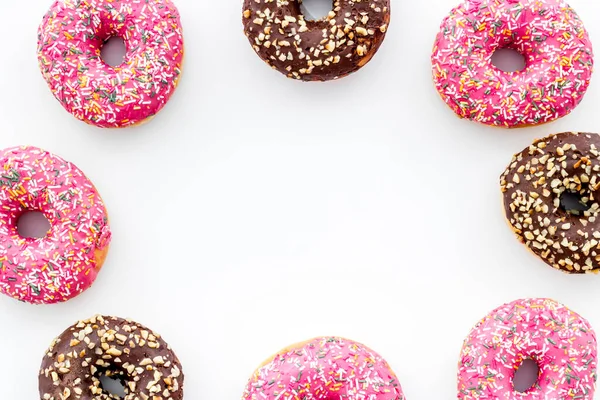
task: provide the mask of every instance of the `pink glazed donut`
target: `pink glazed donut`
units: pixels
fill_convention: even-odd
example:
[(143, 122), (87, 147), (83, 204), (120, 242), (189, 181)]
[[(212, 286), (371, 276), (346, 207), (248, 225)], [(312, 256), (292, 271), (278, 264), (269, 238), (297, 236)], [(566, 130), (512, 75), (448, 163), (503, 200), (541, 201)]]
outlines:
[[(458, 375), (458, 400), (484, 399), (560, 400), (567, 399), (593, 400), (596, 378), (597, 356), (597, 344), (595, 334), (588, 322), (579, 315), (551, 299), (538, 298), (519, 300), (503, 305), (490, 313), (474, 327), (464, 342), (460, 357)], [(513, 379), (515, 372), (526, 358), (538, 363), (539, 373), (537, 383), (523, 393), (514, 390)]]
[(337, 337), (321, 337), (287, 347), (265, 362), (257, 369), (249, 381), (243, 395), (243, 400), (324, 399), (404, 400), (406, 400), (397, 377), (382, 357), (362, 344)]
[[(106, 128), (116, 128), (137, 125), (148, 120), (162, 109), (173, 93), (180, 77), (183, 58), (183, 38), (178, 9), (168, 0), (56, 0), (44, 17), (38, 32), (38, 58), (41, 71), (55, 97), (59, 100), (65, 109), (79, 119), (96, 126)], [(124, 62), (116, 67), (109, 66), (100, 57), (101, 46), (111, 37), (120, 37), (124, 39), (127, 50)]]
[[(39, 148), (31, 147), (17, 147), (0, 151), (0, 292), (19, 300), (35, 304), (46, 304), (66, 301), (83, 292), (93, 283), (106, 257), (111, 236), (106, 209), (95, 187), (75, 165)], [(16, 222), (24, 212), (33, 210), (42, 212), (52, 226), (44, 238), (26, 238), (19, 235)]]
[[(442, 98), (458, 116), (488, 125), (512, 128), (536, 125), (552, 121), (569, 114), (581, 101), (589, 85), (593, 67), (592, 45), (582, 22), (573, 9), (563, 0), (463, 0), (443, 21), (435, 42), (432, 57), (432, 69), (435, 86)], [(526, 69), (516, 72), (505, 72), (495, 67), (490, 59), (498, 48), (511, 48), (525, 56)]]

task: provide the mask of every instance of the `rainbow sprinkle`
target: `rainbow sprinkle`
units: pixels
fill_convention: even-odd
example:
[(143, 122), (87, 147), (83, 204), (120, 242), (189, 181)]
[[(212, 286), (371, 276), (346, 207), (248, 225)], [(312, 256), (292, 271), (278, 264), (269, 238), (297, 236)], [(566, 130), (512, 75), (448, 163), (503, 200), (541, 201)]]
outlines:
[[(139, 124), (153, 116), (163, 108), (176, 88), (180, 76), (183, 57), (183, 37), (179, 14), (175, 6), (168, 0), (56, 0), (43, 19), (38, 35), (38, 58), (41, 71), (55, 97), (59, 100), (65, 109), (79, 119), (99, 127), (108, 128), (125, 127)], [(122, 37), (125, 41), (127, 51), (124, 63), (117, 67), (110, 67), (99, 57), (102, 44), (111, 37)]]
[[(458, 400), (483, 399), (521, 399), (525, 400), (542, 399), (568, 399), (593, 400), (596, 379), (597, 353), (596, 337), (588, 322), (578, 315), (564, 306), (550, 299), (537, 298), (513, 301), (494, 310), (476, 325), (465, 340), (461, 351), (458, 374)], [(539, 369), (539, 376), (536, 384), (522, 394), (514, 390), (512, 378), (524, 359), (531, 359), (537, 362)]]
[[(545, 123), (567, 115), (580, 103), (588, 87), (593, 68), (593, 57), (592, 46), (583, 24), (574, 10), (561, 0), (465, 0), (446, 17), (436, 38), (431, 59), (434, 83), (442, 98), (460, 117), (494, 126), (515, 127)], [(491, 61), (492, 56), (498, 48), (512, 48), (525, 56), (526, 68), (522, 71), (510, 73), (502, 71), (494, 66)]]
[(286, 349), (279, 353), (270, 361), (258, 369), (248, 383), (243, 396), (243, 400), (281, 400), (304, 399), (348, 399), (383, 400), (405, 400), (399, 381), (383, 358), (365, 346), (349, 340), (333, 337), (321, 337)]
[[(95, 187), (76, 166), (44, 150), (33, 147), (20, 147), (3, 150), (0, 154), (0, 292), (22, 301), (37, 304), (57, 303), (73, 298), (91, 286), (99, 271), (109, 246), (111, 236), (106, 209)], [(51, 227), (46, 237), (39, 239), (21, 237), (17, 230), (17, 220), (26, 210), (37, 210), (42, 212), (50, 223)]]

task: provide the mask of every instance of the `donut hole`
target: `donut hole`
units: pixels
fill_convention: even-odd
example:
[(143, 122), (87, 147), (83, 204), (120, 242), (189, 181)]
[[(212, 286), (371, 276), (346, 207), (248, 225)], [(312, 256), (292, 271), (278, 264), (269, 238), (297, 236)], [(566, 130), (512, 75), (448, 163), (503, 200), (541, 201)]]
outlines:
[(521, 364), (517, 369), (513, 377), (513, 385), (514, 389), (518, 392), (523, 393), (527, 391), (533, 387), (537, 383), (539, 376), (539, 368), (538, 364), (535, 360), (527, 358), (523, 360)]
[(578, 215), (590, 209), (589, 197), (585, 196), (578, 192), (568, 191), (570, 190), (565, 190), (560, 196), (560, 206), (562, 210), (570, 214)]
[(120, 37), (114, 36), (105, 41), (100, 50), (102, 60), (111, 67), (115, 67), (120, 65), (124, 62), (126, 53), (126, 47), (124, 39)]
[(43, 213), (39, 211), (26, 211), (17, 219), (17, 230), (20, 236), (24, 238), (44, 238), (47, 234), (51, 227), (51, 224)]
[(521, 71), (525, 69), (526, 65), (525, 57), (521, 53), (514, 49), (507, 47), (499, 48), (492, 54), (491, 62), (494, 66), (502, 71), (510, 73), (515, 72)]
[(299, 0), (301, 13), (302, 13), (306, 20), (317, 20), (324, 19), (333, 8), (333, 4), (331, 0)]
[(115, 398), (119, 399), (123, 399), (127, 394), (125, 390), (124, 384), (118, 376), (118, 375), (114, 376), (110, 374), (104, 374), (98, 377), (100, 381), (101, 385), (103, 391), (111, 395)]

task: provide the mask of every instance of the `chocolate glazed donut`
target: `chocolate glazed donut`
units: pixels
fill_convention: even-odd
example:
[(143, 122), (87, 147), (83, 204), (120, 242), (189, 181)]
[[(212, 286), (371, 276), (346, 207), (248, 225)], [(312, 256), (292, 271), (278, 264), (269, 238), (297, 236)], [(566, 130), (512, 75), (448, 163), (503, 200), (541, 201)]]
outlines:
[(88, 320), (80, 321), (63, 332), (51, 345), (43, 358), (39, 378), (40, 399), (45, 400), (96, 400), (121, 399), (102, 388), (99, 377), (104, 376), (119, 380), (123, 384), (126, 395), (123, 400), (181, 400), (183, 396), (183, 376), (180, 362), (167, 344), (154, 332), (135, 322), (114, 317), (96, 316)]
[(600, 136), (592, 133), (565, 132), (548, 136), (534, 142), (521, 152), (516, 154), (500, 178), (500, 182), (506, 216), (512, 229), (520, 240), (547, 264), (564, 272), (576, 274), (600, 272)]
[(307, 81), (325, 81), (339, 78), (356, 71), (366, 64), (374, 55), (383, 41), (390, 19), (390, 0), (334, 0), (333, 8), (326, 17), (319, 20), (306, 20), (300, 9), (301, 0), (278, 1), (270, 0), (244, 0), (243, 11), (243, 21), (245, 33), (257, 54), (270, 66), (291, 78)]

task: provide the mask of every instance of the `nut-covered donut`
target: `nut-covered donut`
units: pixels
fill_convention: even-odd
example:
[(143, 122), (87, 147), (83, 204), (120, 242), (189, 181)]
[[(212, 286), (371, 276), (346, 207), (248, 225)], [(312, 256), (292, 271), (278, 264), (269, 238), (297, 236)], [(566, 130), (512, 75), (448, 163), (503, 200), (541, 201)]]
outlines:
[(258, 368), (249, 381), (243, 395), (242, 400), (314, 399), (338, 399), (405, 400), (400, 383), (388, 364), (381, 356), (362, 344), (338, 337), (320, 337), (305, 342), (296, 344), (282, 350)]
[[(484, 124), (510, 128), (541, 124), (555, 120), (568, 114), (580, 103), (589, 85), (593, 68), (593, 54), (591, 41), (581, 19), (565, 0), (462, 0), (444, 20), (435, 41), (431, 59), (433, 78), (436, 88), (444, 101), (458, 116)], [(493, 65), (492, 58), (495, 51), (502, 48), (509, 48), (517, 51), (525, 58), (526, 66), (524, 70), (515, 72), (506, 72)]]
[[(510, 164), (502, 175), (500, 181), (506, 215), (509, 223), (519, 239), (540, 258), (553, 267), (569, 273), (597, 273), (600, 269), (600, 136), (592, 133), (567, 132), (552, 135), (536, 141), (521, 152), (514, 156)], [(567, 199), (575, 200), (574, 207), (564, 204)]]
[(268, 65), (291, 78), (306, 81), (325, 81), (340, 78), (360, 69), (373, 57), (384, 39), (390, 19), (390, 0), (334, 0), (333, 8), (325, 18), (318, 20), (306, 20), (300, 9), (301, 0), (278, 1), (266, 0), (244, 0), (243, 11), (243, 22), (245, 33), (255, 51)]
[[(111, 234), (106, 207), (94, 185), (79, 168), (58, 156), (36, 147), (24, 146), (0, 150), (0, 292), (16, 299), (35, 304), (48, 304), (66, 301), (79, 295), (93, 284), (103, 264), (109, 248)], [(38, 211), (44, 214), (51, 228), (43, 238), (22, 237), (18, 232), (17, 223), (21, 215), (28, 211)]]
[(39, 376), (40, 400), (105, 400), (118, 398), (103, 389), (99, 377), (106, 376), (122, 382), (126, 395), (123, 400), (181, 400), (183, 396), (183, 388), (184, 378), (179, 360), (168, 345), (160, 336), (149, 329), (135, 322), (115, 317), (95, 316), (89, 319), (79, 321), (67, 329), (52, 342), (43, 359)]
[[(458, 400), (488, 399), (523, 400), (564, 400), (568, 399), (593, 400), (596, 382), (597, 354), (597, 343), (596, 336), (588, 321), (562, 304), (550, 299), (536, 298), (513, 301), (499, 307), (488, 314), (473, 328), (464, 342), (460, 356), (458, 375)], [(526, 359), (536, 361), (539, 370), (537, 383), (524, 392), (518, 392), (514, 387), (513, 379), (516, 371)]]

